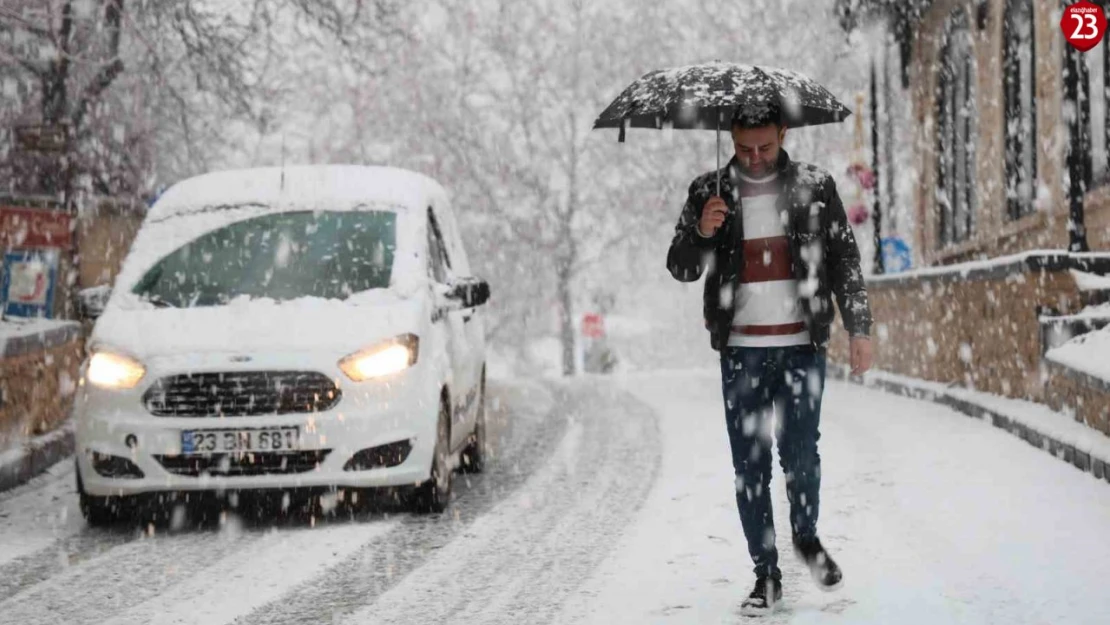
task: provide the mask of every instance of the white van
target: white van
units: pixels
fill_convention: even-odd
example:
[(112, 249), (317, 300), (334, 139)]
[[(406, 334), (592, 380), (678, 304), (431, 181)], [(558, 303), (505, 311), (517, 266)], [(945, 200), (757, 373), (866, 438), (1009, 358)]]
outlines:
[(140, 495), (197, 491), (231, 492), (256, 489), (411, 487), (412, 501), (420, 510), (441, 511), (448, 503), (453, 469), (481, 471), (485, 444), (485, 337), (482, 308), (489, 296), (489, 285), (473, 276), (446, 193), (437, 182), (416, 173), (390, 168), (352, 166), (304, 166), (211, 173), (181, 182), (167, 191), (149, 211), (93, 330), (75, 404), (78, 488), (83, 512), (91, 524), (110, 523)]

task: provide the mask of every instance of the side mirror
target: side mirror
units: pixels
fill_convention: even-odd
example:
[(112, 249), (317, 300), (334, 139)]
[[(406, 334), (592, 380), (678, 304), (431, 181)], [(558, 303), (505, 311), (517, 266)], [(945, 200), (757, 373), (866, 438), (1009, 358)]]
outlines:
[(458, 279), (449, 285), (436, 284), (434, 289), (436, 296), (436, 305), (439, 310), (445, 312), (465, 310), (486, 304), (490, 297), (490, 290), (487, 282), (474, 278)]
[(486, 281), (475, 278), (469, 278), (456, 282), (452, 287), (452, 293), (451, 298), (459, 300), (462, 304), (462, 309), (471, 308), (483, 305), (487, 303), (490, 297), (490, 288)]
[(111, 294), (111, 285), (102, 285), (95, 287), (87, 288), (79, 291), (77, 295), (78, 311), (79, 318), (94, 320), (103, 314), (106, 306)]

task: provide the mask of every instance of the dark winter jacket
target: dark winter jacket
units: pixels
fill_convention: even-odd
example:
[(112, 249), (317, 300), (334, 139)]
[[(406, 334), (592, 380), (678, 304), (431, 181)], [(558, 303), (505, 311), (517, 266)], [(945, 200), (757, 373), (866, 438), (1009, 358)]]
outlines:
[[(779, 197), (780, 213), (785, 212), (786, 233), (790, 243), (793, 276), (798, 280), (800, 306), (812, 344), (824, 347), (829, 340), (829, 327), (835, 315), (831, 300), (834, 294), (847, 331), (853, 336), (869, 336), (872, 321), (867, 294), (860, 267), (860, 254), (833, 179), (828, 172), (812, 165), (793, 161), (783, 150), (776, 165), (783, 189)], [(736, 164), (735, 157), (721, 172), (721, 195), (729, 208), (729, 215), (713, 237), (702, 237), (697, 230), (703, 207), (716, 191), (717, 170), (707, 173), (693, 180), (668, 253), (667, 268), (676, 279), (683, 282), (694, 282), (707, 270), (704, 292), (705, 324), (711, 335), (711, 345), (716, 351), (727, 344), (733, 322), (735, 302), (732, 294), (738, 292), (743, 260), (743, 237)]]

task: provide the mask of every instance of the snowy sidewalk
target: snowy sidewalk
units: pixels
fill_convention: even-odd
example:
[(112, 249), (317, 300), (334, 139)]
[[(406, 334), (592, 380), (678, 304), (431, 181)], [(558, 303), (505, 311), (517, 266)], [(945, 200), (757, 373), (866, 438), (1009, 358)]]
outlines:
[[(823, 487), (820, 532), (845, 569), (846, 587), (834, 594), (821, 594), (791, 555), (782, 476), (776, 461), (773, 485), (786, 596), (785, 611), (762, 623), (967, 623), (1105, 623), (1110, 604), (1104, 581), (1110, 578), (1110, 541), (1105, 540), (1110, 513), (1110, 491), (1106, 485), (990, 426), (939, 405), (833, 381), (828, 386), (822, 422)], [(581, 588), (558, 621), (568, 623), (716, 623), (741, 621), (734, 610), (754, 581), (732, 494), (732, 475), (718, 377), (714, 371), (636, 374), (622, 381), (633, 394), (659, 411), (664, 457), (659, 479), (637, 520), (608, 559)]]
[[(952, 408), (974, 418), (982, 419), (1075, 467), (1110, 483), (1110, 437), (1067, 415), (1055, 411), (1043, 404), (1009, 398), (937, 382), (918, 379), (878, 370), (873, 370), (865, 374), (862, 382), (864, 386), (880, 388), (892, 393), (932, 401)], [(830, 375), (843, 380), (848, 376), (845, 368), (830, 368)]]

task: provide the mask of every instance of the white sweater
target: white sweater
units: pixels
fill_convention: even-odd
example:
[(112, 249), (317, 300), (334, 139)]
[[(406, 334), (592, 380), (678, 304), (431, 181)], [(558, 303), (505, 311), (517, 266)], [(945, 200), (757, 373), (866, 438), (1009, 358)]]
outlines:
[(739, 191), (744, 238), (743, 246), (744, 266), (735, 300), (735, 312), (732, 330), (728, 343), (729, 347), (771, 347), (807, 345), (810, 340), (798, 302), (798, 285), (791, 272), (791, 251), (784, 224), (787, 216), (778, 210), (777, 203), (780, 190), (775, 173), (757, 180), (740, 174)]

